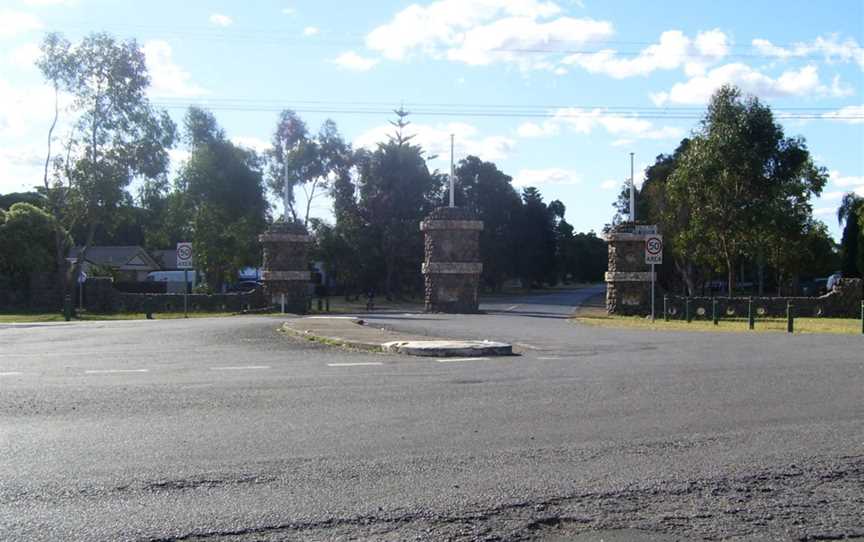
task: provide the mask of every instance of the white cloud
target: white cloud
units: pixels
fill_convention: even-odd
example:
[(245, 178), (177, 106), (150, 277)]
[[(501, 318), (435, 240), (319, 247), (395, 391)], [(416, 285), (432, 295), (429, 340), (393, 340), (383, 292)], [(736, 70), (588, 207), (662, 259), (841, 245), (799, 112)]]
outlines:
[(223, 14), (215, 13), (210, 15), (209, 20), (210, 23), (216, 26), (223, 27), (223, 28), (231, 26), (234, 22), (232, 18)]
[(518, 172), (513, 181), (513, 186), (533, 186), (535, 187), (545, 185), (569, 185), (581, 183), (581, 176), (574, 171), (561, 168), (546, 168), (544, 169), (523, 169)]
[(833, 186), (847, 189), (851, 188), (857, 191), (864, 190), (864, 176), (844, 176), (837, 170), (831, 170), (829, 173), (829, 180)]
[(825, 201), (840, 200), (844, 196), (846, 192), (842, 191), (830, 191), (828, 192), (823, 192), (820, 197), (821, 201)]
[(854, 105), (841, 108), (839, 110), (823, 114), (822, 117), (840, 122), (852, 124), (860, 124), (864, 123), (864, 105)]
[(594, 53), (577, 53), (563, 58), (562, 64), (579, 66), (591, 73), (601, 73), (619, 79), (636, 76), (644, 76), (658, 70), (668, 70), (677, 69), (683, 66), (688, 75), (696, 75), (704, 72), (706, 66), (718, 61), (727, 55), (729, 50), (728, 39), (725, 33), (717, 29), (699, 33), (694, 41), (678, 30), (670, 30), (662, 33), (657, 44), (649, 45), (633, 58), (620, 57), (614, 49), (607, 49)]
[(0, 80), (0, 137), (7, 137), (14, 140), (44, 129), (46, 134), (54, 113), (54, 91), (47, 85), (42, 85), (26, 87)]
[(292, 16), (296, 14), (296, 8), (286, 7), (281, 10), (282, 15)]
[(343, 69), (353, 71), (367, 71), (374, 67), (380, 60), (360, 56), (355, 51), (348, 51), (343, 53), (331, 62)]
[(760, 54), (785, 60), (794, 57), (803, 57), (821, 54), (828, 61), (855, 62), (864, 70), (864, 50), (857, 41), (851, 38), (841, 41), (837, 34), (830, 34), (824, 37), (820, 36), (811, 42), (798, 42), (787, 48), (776, 45), (765, 39), (752, 39), (752, 45)]
[(142, 49), (145, 55), (148, 69), (151, 79), (150, 95), (162, 97), (193, 97), (207, 94), (207, 90), (192, 82), (190, 74), (179, 66), (174, 63), (171, 46), (166, 42), (161, 40), (152, 40), (145, 43)]
[(718, 58), (723, 58), (728, 54), (729, 50), (728, 38), (725, 33), (718, 29), (714, 29), (709, 31), (699, 33), (695, 41), (696, 49), (703, 55)]
[(559, 124), (551, 121), (547, 121), (541, 124), (530, 122), (523, 123), (517, 128), (517, 132), (520, 137), (527, 138), (545, 137), (559, 134)]
[[(0, 146), (0, 194), (12, 192), (30, 191), (39, 186), (43, 186), (43, 179), (45, 155), (47, 149), (44, 143), (25, 143), (21, 144), (7, 145)], [(53, 151), (57, 151), (56, 144)]]
[(696, 76), (685, 82), (675, 84), (669, 91), (652, 94), (651, 98), (658, 107), (668, 103), (679, 104), (704, 104), (716, 90), (725, 84), (734, 84), (744, 91), (764, 98), (770, 97), (821, 95), (834, 95), (838, 92), (846, 92), (838, 88), (830, 88), (820, 82), (817, 66), (808, 65), (796, 70), (787, 70), (775, 79), (749, 66), (739, 63), (731, 63), (716, 68), (703, 75)]
[(623, 182), (618, 180), (612, 179), (608, 179), (600, 183), (600, 188), (604, 190), (614, 190), (622, 186)]
[[(419, 145), (426, 151), (427, 156), (438, 156), (441, 163), (449, 163), (450, 143), (450, 134), (455, 134), (455, 152), (457, 160), (468, 155), (474, 155), (488, 161), (497, 161), (505, 159), (514, 151), (516, 143), (513, 139), (503, 136), (490, 136), (482, 137), (475, 126), (465, 123), (456, 122), (445, 124), (431, 125), (412, 123), (406, 129), (406, 135), (414, 135), (412, 143)], [(378, 143), (386, 142), (394, 133), (393, 125), (386, 124), (370, 129), (353, 140), (355, 147), (374, 149)]]
[(231, 142), (238, 146), (253, 150), (257, 153), (261, 154), (273, 148), (271, 142), (264, 140), (254, 136), (238, 136), (230, 138)]
[(4, 9), (0, 9), (0, 39), (12, 38), (26, 33), (31, 31), (43, 29), (43, 25), (40, 19), (33, 15), (28, 13)]
[(42, 6), (58, 6), (73, 7), (78, 4), (78, 0), (23, 0), (25, 5), (41, 7)]
[(562, 108), (554, 111), (553, 117), (540, 124), (529, 122), (524, 123), (518, 127), (517, 132), (521, 137), (531, 138), (557, 135), (564, 127), (577, 134), (589, 134), (598, 127), (613, 135), (622, 136), (626, 139), (645, 139), (656, 140), (680, 138), (683, 134), (683, 130), (673, 126), (656, 127), (650, 121), (634, 116), (627, 116), (613, 113), (601, 108), (590, 109), (572, 108)]
[(308, 37), (317, 35), (320, 33), (320, 29), (314, 26), (306, 26), (303, 31), (303, 35)]
[(611, 23), (586, 18), (556, 17), (562, 10), (556, 3), (533, 0), (439, 0), (424, 6), (413, 4), (397, 13), (391, 21), (372, 30), (366, 37), (366, 46), (390, 60), (402, 60), (412, 54), (424, 54), (437, 59), (448, 59), (473, 65), (485, 65), (495, 62), (512, 62), (525, 69), (545, 69), (554, 70), (555, 66), (541, 54), (526, 55), (513, 52), (522, 49), (562, 50), (612, 36), (613, 31)]
[(525, 55), (515, 51), (530, 49), (552, 51), (605, 38), (612, 34), (611, 24), (590, 19), (578, 19), (567, 17), (561, 17), (548, 22), (539, 22), (527, 17), (507, 17), (488, 24), (471, 28), (462, 34), (459, 45), (447, 49), (447, 59), (464, 62), (469, 65), (486, 65), (499, 61), (519, 63), (525, 68), (552, 68), (553, 64), (549, 63), (542, 55)]
[(816, 216), (830, 216), (835, 214), (837, 210), (836, 208), (828, 207), (820, 207), (814, 209), (813, 214)]
[(831, 170), (829, 173), (829, 185), (833, 190), (823, 193), (821, 199), (829, 201), (842, 198), (847, 192), (853, 192), (864, 198), (864, 175), (859, 176), (849, 175), (843, 175), (837, 170)]
[(11, 65), (23, 69), (31, 68), (36, 69), (35, 64), (36, 60), (41, 56), (41, 51), (38, 44), (34, 43), (27, 43), (11, 49), (6, 56), (6, 61)]

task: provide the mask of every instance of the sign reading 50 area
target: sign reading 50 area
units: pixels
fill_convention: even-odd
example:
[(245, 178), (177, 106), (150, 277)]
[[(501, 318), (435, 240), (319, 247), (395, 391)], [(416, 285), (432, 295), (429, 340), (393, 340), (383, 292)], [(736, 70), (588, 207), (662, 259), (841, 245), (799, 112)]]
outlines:
[(645, 264), (662, 264), (663, 258), (663, 243), (662, 236), (658, 234), (653, 234), (646, 236), (645, 249)]
[(177, 269), (190, 269), (194, 268), (194, 261), (192, 243), (183, 242), (181, 243), (177, 243), (176, 254)]

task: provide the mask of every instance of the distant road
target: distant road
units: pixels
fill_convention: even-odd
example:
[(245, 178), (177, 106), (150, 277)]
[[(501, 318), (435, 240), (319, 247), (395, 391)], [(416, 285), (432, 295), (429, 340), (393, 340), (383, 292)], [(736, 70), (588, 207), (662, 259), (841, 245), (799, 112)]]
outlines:
[(689, 334), (582, 327), (565, 317), (593, 292), (583, 290), (494, 299), (482, 304), (486, 316), (375, 314), (369, 320), (431, 334), (510, 340), (520, 345), (521, 357), (451, 361), (348, 352), (284, 337), (275, 331), (280, 318), (258, 317), (91, 323), (0, 329), (0, 540), (295, 540), (302, 539), (445, 540), (563, 540), (588, 532), (619, 540), (797, 540), (864, 535), (864, 354), (862, 337), (766, 334)]

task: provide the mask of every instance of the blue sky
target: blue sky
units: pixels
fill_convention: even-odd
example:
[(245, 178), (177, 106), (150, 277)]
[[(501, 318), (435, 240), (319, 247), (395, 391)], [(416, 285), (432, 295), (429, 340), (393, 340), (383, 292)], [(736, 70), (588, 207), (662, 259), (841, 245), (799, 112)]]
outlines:
[[(200, 2), (61, 0), (0, 0), (0, 192), (25, 190), (39, 183), (53, 98), (32, 64), (45, 31), (60, 31), (74, 41), (91, 31), (107, 31), (121, 38), (136, 38), (144, 47), (152, 77), (151, 100), (169, 110), (178, 122), (190, 103), (210, 107), (232, 140), (260, 150), (267, 147), (280, 109), (295, 108), (314, 130), (329, 116), (355, 146), (372, 146), (389, 132), (390, 110), (404, 103), (420, 144), (442, 157), (429, 165), (446, 171), (450, 132), (456, 135), (456, 159), (470, 153), (494, 162), (520, 185), (538, 185), (547, 201), (558, 198), (567, 206), (567, 218), (579, 231), (598, 230), (612, 218), (611, 203), (630, 171), (629, 152), (636, 154), (637, 179), (658, 154), (671, 152), (698, 123), (708, 96), (722, 83), (735, 83), (770, 104), (789, 135), (803, 135), (818, 164), (832, 172), (824, 196), (813, 203), (816, 213), (839, 239), (835, 211), (843, 192), (864, 193), (864, 4), (860, 0), (721, 2), (704, 1), (444, 0), (429, 2), (314, 2), (310, 1)], [(315, 200), (315, 215), (329, 216), (329, 200)], [(182, 148), (173, 152), (175, 167), (185, 156)]]

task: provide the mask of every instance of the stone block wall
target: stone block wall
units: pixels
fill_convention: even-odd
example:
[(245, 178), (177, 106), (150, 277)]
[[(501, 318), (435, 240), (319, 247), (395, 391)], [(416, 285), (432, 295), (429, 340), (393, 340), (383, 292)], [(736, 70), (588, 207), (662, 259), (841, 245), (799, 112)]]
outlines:
[(635, 233), (636, 224), (629, 222), (618, 225), (605, 235), (608, 245), (608, 268), (605, 278), (607, 284), (606, 305), (608, 314), (631, 315), (650, 314), (651, 305), (650, 286), (651, 277), (649, 265), (645, 263), (645, 234)]
[(480, 234), (484, 226), (470, 211), (460, 208), (441, 207), (435, 210), (421, 222), (420, 229), (424, 234), (424, 262), (421, 268), (424, 278), (425, 308), (427, 312), (464, 313), (476, 313), (479, 309), (479, 285), (482, 268), (480, 253)]
[(265, 292), (270, 304), (275, 307), (280, 307), (284, 294), (286, 311), (301, 314), (307, 312), (309, 297), (309, 286), (311, 279), (311, 273), (309, 269), (308, 253), (311, 240), (306, 229), (303, 225), (295, 223), (276, 222), (263, 234), (258, 237), (263, 246), (263, 268), (262, 277), (265, 287)]

